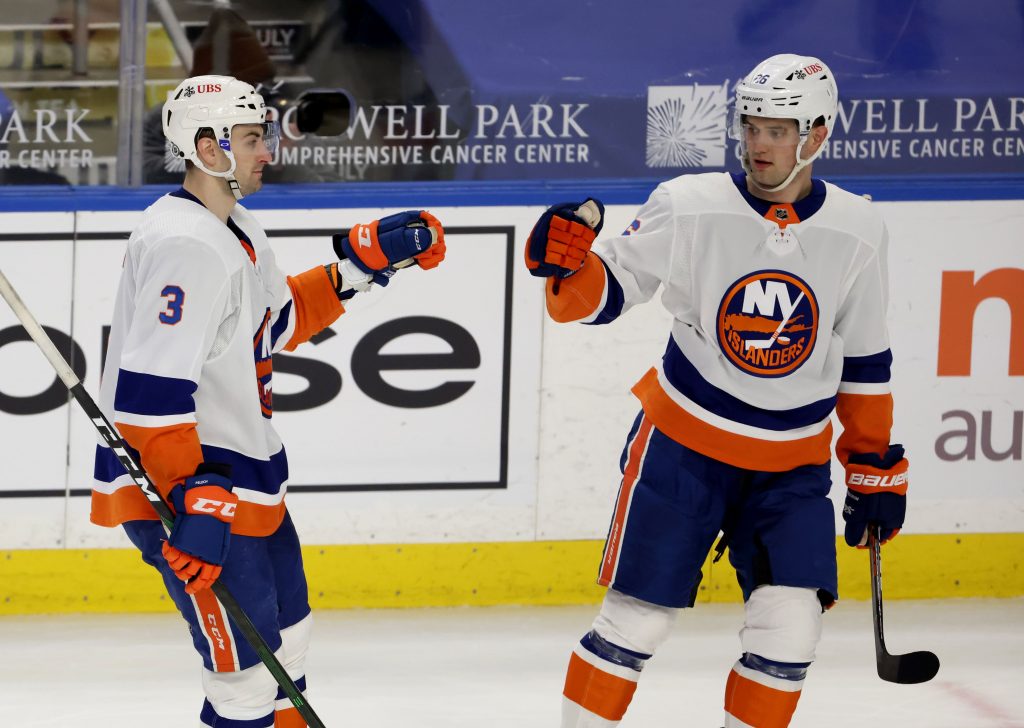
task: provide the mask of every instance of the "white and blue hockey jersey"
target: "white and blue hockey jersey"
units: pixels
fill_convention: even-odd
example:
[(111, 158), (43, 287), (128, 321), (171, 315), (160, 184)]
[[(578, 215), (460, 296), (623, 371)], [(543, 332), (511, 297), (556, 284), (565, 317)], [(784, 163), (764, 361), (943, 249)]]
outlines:
[[(141, 463), (163, 494), (205, 461), (230, 464), (239, 502), (232, 532), (253, 536), (273, 534), (283, 518), (288, 465), (285, 451), (272, 423), (272, 353), (297, 346), (334, 321), (343, 311), (327, 272), (321, 267), (287, 278), (278, 268), (264, 231), (244, 206), (236, 205), (226, 225), (184, 189), (164, 196), (147, 209), (129, 241), (116, 298), (99, 406), (141, 458)], [(114, 526), (129, 520), (156, 519), (155, 512), (108, 447), (99, 445), (96, 454), (91, 519), (99, 525)]]
[(892, 400), (889, 386), (891, 357), (886, 323), (887, 289), (885, 224), (867, 200), (815, 179), (810, 195), (794, 204), (771, 204), (747, 193), (744, 175), (713, 173), (679, 177), (659, 185), (622, 236), (598, 240), (580, 272), (562, 281), (557, 296), (550, 280), (547, 289), (548, 312), (556, 320), (599, 324), (611, 322), (632, 306), (649, 300), (660, 287), (662, 304), (675, 318), (664, 357), (632, 388), (648, 417), (659, 430), (687, 447), (735, 466), (761, 471), (783, 471), (806, 464), (827, 462), (831, 455), (831, 413), (836, 409), (844, 429), (836, 450), (843, 463), (851, 452), (886, 452), (892, 423)]

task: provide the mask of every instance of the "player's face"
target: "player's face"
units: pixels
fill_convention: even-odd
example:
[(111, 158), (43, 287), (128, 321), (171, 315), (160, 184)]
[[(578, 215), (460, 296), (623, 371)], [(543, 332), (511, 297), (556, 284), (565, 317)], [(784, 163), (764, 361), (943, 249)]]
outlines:
[(236, 162), (235, 176), (243, 195), (249, 195), (259, 190), (262, 186), (263, 169), (272, 161), (272, 153), (264, 136), (265, 132), (264, 126), (260, 124), (245, 124), (232, 127), (231, 146)]
[(750, 169), (750, 175), (760, 187), (767, 188), (776, 186), (786, 180), (796, 163), (796, 149), (800, 141), (796, 120), (780, 119), (746, 116), (742, 125)]

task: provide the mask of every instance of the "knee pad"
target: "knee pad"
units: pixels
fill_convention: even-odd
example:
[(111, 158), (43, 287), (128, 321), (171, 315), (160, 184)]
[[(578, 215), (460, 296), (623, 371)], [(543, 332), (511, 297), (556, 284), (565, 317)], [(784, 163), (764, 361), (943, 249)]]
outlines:
[(204, 668), (202, 678), (203, 687), (206, 697), (218, 716), (233, 720), (256, 720), (264, 717), (273, 712), (278, 686), (268, 669), (261, 662), (253, 666), (237, 672), (213, 672)]
[(815, 589), (769, 585), (756, 588), (745, 605), (745, 624), (739, 635), (744, 652), (753, 654), (769, 660), (788, 663), (811, 663), (815, 657), (815, 649), (821, 635), (822, 625), (822, 607)]
[[(236, 720), (254, 720), (271, 713), (275, 708), (279, 685), (262, 662), (238, 672), (214, 672), (203, 669), (203, 688), (209, 702), (220, 717)], [(300, 689), (304, 688), (304, 664), (309, 645), (312, 623), (311, 613), (295, 624), (280, 630), (281, 647), (274, 653), (291, 678), (296, 681)], [(291, 702), (284, 699), (285, 708)]]
[(680, 609), (660, 606), (628, 596), (612, 589), (608, 589), (599, 614), (593, 624), (593, 629), (605, 640), (616, 646), (640, 653), (652, 655), (668, 636)]
[(312, 625), (312, 614), (310, 613), (297, 623), (281, 630), (280, 634), (282, 643), (277, 655), (282, 664), (293, 680), (304, 675), (304, 662), (309, 648)]

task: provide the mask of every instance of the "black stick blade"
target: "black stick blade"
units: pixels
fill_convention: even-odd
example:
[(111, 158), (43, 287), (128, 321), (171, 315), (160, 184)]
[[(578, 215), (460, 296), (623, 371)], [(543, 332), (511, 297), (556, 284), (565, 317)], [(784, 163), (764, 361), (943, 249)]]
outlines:
[(893, 655), (886, 653), (878, 655), (877, 668), (879, 677), (886, 681), (901, 684), (917, 684), (926, 682), (934, 678), (940, 667), (940, 661), (934, 653), (927, 651), (919, 651), (902, 655)]

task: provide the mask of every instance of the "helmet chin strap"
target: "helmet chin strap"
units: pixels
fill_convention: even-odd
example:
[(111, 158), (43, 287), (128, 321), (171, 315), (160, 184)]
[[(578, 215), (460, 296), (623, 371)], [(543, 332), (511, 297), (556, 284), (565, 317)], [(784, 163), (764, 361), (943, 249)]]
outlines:
[(236, 167), (236, 161), (232, 152), (224, 150), (224, 152), (230, 162), (230, 166), (228, 170), (221, 172), (214, 171), (207, 168), (198, 157), (198, 152), (193, 156), (191, 160), (195, 165), (205, 173), (211, 176), (225, 179), (227, 186), (229, 190), (237, 201), (242, 200), (244, 196), (241, 192), (239, 183), (234, 175)]
[(239, 184), (233, 175), (225, 178), (231, 192), (236, 200), (239, 201), (243, 199), (244, 195), (241, 193)]
[(749, 162), (748, 154), (745, 150), (741, 161), (744, 169), (748, 175), (748, 179), (752, 185), (765, 192), (774, 193), (782, 190), (792, 183), (798, 173), (805, 167), (815, 160), (818, 154), (813, 155), (807, 159), (801, 159), (801, 152), (805, 143), (806, 139), (800, 141), (795, 151), (796, 162), (790, 173), (784, 181), (778, 185), (771, 187), (767, 187), (759, 184), (751, 174), (751, 166)]

